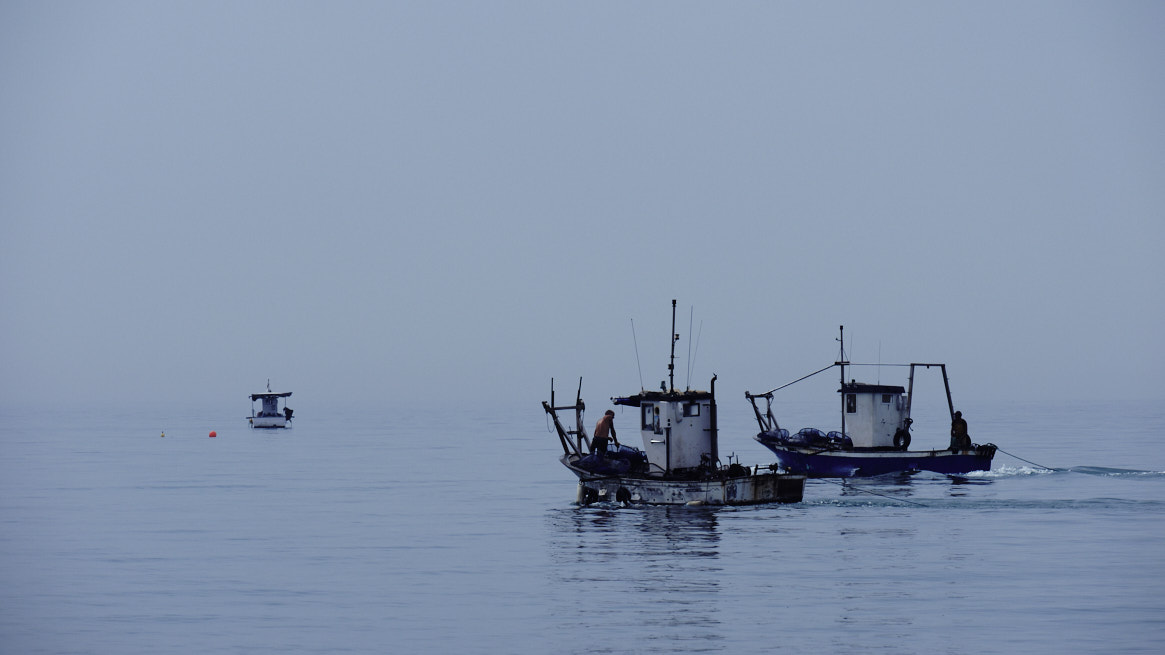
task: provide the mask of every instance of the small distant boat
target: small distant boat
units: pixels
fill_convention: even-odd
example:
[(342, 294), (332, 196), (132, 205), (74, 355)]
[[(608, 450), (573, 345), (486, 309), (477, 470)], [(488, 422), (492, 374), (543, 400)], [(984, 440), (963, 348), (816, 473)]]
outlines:
[[(845, 359), (843, 327), (841, 356), (835, 363), (783, 386), (760, 394), (745, 393), (753, 407), (760, 429), (755, 439), (770, 449), (784, 468), (813, 478), (836, 477), (867, 477), (893, 473), (928, 471), (946, 474), (959, 474), (990, 469), (997, 448), (994, 444), (974, 445), (967, 433), (966, 423), (954, 408), (945, 364), (911, 363), (908, 387), (860, 383), (855, 380), (846, 381), (845, 366), (858, 366)], [(793, 434), (780, 427), (772, 411), (773, 393), (834, 367), (841, 369), (841, 430), (827, 433), (815, 428), (805, 428)], [(941, 371), (952, 422), (950, 447), (942, 450), (910, 450), (911, 411), (915, 372), (918, 367), (938, 367)], [(765, 402), (764, 410), (757, 404), (762, 398)]]
[[(544, 411), (552, 418), (564, 454), (559, 461), (578, 477), (577, 502), (585, 505), (605, 501), (627, 504), (692, 505), (737, 505), (782, 502), (801, 502), (806, 476), (781, 472), (776, 465), (745, 466), (738, 463), (721, 464), (719, 456), (714, 374), (708, 391), (674, 389), (675, 328), (675, 303), (673, 299), (672, 346), (668, 385), (661, 383), (661, 389), (613, 399), (613, 404), (639, 408), (638, 414), (643, 450), (624, 444), (605, 444), (600, 437), (589, 441), (583, 416), (585, 405), (581, 397), (581, 380), (574, 405), (555, 406), (553, 379), (550, 402), (543, 402)], [(558, 411), (574, 410), (575, 429), (564, 427)]]
[[(293, 392), (272, 392), (269, 379), (266, 392), (254, 393), (250, 395), (252, 403), (252, 412), (248, 420), (252, 428), (285, 428), (290, 426), (294, 410), (286, 406), (286, 399), (281, 409), (279, 399), (285, 399), (291, 396)], [(260, 411), (255, 414), (255, 401), (261, 401)]]

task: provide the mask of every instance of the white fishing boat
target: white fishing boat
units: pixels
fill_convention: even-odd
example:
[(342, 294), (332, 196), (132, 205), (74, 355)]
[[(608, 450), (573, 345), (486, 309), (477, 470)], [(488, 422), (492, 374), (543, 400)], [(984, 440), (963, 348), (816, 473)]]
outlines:
[[(604, 434), (589, 440), (584, 418), (585, 404), (581, 397), (581, 382), (573, 405), (555, 406), (553, 379), (550, 402), (543, 402), (544, 411), (551, 417), (564, 454), (559, 461), (578, 477), (577, 500), (580, 504), (608, 501), (626, 504), (682, 505), (687, 504), (732, 505), (802, 501), (806, 476), (782, 472), (776, 464), (746, 466), (736, 462), (722, 463), (720, 458), (714, 374), (707, 391), (687, 389), (678, 391), (674, 386), (675, 330), (675, 303), (673, 299), (671, 360), (668, 383), (661, 383), (661, 389), (611, 399), (615, 405), (638, 408), (637, 417), (643, 449), (620, 443), (608, 444)], [(575, 428), (569, 429), (563, 424), (558, 411), (575, 411)]]
[[(266, 392), (252, 393), (250, 397), (252, 402), (251, 416), (247, 417), (251, 428), (285, 428), (290, 426), (294, 410), (286, 406), (286, 398), (291, 396), (293, 392), (272, 392), (269, 379)], [(255, 412), (255, 401), (260, 401), (260, 407), (258, 413)], [(284, 399), (281, 407), (280, 399)]]

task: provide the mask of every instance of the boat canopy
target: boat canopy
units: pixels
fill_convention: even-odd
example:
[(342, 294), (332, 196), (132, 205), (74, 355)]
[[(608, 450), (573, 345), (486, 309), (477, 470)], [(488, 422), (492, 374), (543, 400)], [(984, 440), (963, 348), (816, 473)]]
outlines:
[(844, 393), (878, 393), (901, 394), (905, 393), (906, 389), (901, 386), (884, 385), (860, 383), (853, 381), (844, 385), (840, 391)]
[(273, 392), (263, 392), (261, 393), (255, 393), (250, 395), (252, 402), (264, 398), (283, 398), (291, 396), (293, 392), (285, 392), (281, 393)]
[(611, 399), (614, 404), (635, 407), (640, 407), (643, 402), (687, 402), (710, 399), (714, 397), (713, 392), (694, 390), (674, 391), (670, 392), (656, 391), (645, 392), (627, 397), (615, 397)]

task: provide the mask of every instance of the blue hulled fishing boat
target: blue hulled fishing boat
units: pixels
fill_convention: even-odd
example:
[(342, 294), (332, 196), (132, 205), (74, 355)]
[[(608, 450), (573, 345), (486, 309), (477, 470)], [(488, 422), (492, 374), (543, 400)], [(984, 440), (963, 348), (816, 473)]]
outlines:
[[(997, 447), (993, 444), (972, 444), (960, 412), (955, 411), (945, 364), (927, 363), (910, 363), (908, 387), (846, 381), (846, 366), (855, 366), (845, 358), (843, 325), (841, 356), (833, 364), (785, 385), (760, 394), (745, 393), (753, 408), (760, 430), (755, 439), (772, 451), (783, 468), (812, 477), (866, 477), (894, 473), (929, 471), (945, 474), (959, 474), (990, 469)], [(840, 368), (841, 430), (828, 432), (813, 428), (806, 428), (794, 433), (780, 427), (772, 410), (773, 393), (835, 367)], [(911, 439), (911, 406), (913, 397), (915, 372), (918, 367), (941, 369), (951, 421), (951, 440), (949, 448), (940, 450), (909, 450)]]

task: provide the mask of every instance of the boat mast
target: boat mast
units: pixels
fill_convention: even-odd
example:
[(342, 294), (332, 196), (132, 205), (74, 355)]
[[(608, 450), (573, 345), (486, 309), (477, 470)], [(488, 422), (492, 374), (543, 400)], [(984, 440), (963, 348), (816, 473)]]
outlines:
[(670, 359), (668, 367), (669, 373), (669, 392), (675, 393), (674, 380), (674, 362), (675, 354), (674, 350), (675, 344), (678, 340), (679, 336), (675, 331), (676, 300), (672, 299), (672, 305), (671, 346)]
[(840, 346), (839, 360), (834, 363), (840, 367), (841, 397), (841, 431), (843, 436), (846, 434), (845, 429), (846, 403), (845, 382), (845, 365), (847, 364), (844, 347), (844, 324), (839, 327), (839, 337), (838, 339)]

